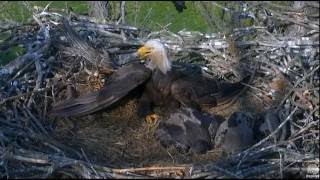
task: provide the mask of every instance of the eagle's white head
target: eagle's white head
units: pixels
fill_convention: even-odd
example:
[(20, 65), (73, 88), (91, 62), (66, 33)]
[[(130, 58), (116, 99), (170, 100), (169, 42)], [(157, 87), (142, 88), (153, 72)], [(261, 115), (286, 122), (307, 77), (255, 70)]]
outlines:
[(147, 66), (149, 68), (152, 70), (156, 69), (156, 68), (160, 70), (161, 72), (165, 74), (169, 71), (171, 70), (171, 63), (167, 56), (167, 54), (166, 50), (164, 46), (160, 41), (156, 40), (148, 40), (144, 45), (144, 46), (138, 49), (138, 54), (141, 58), (150, 60), (150, 61)]

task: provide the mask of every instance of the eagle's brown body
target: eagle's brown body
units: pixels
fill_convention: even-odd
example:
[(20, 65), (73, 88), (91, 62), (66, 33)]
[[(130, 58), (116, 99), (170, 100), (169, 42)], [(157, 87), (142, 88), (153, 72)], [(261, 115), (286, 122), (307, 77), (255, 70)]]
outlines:
[[(141, 116), (145, 116), (151, 113), (153, 105), (165, 108), (165, 117), (159, 126), (157, 138), (164, 146), (179, 144), (187, 149), (191, 148), (194, 152), (203, 153), (210, 149), (213, 145), (211, 142), (217, 128), (213, 128), (212, 136), (209, 136), (207, 118), (213, 123), (217, 120), (206, 116), (201, 111), (202, 107), (214, 107), (225, 104), (231, 101), (241, 92), (244, 87), (241, 82), (235, 83), (230, 83), (219, 81), (213, 78), (204, 75), (200, 67), (195, 65), (181, 64), (172, 65), (167, 55), (164, 45), (160, 42), (156, 40), (149, 40), (145, 45), (138, 50), (137, 54), (142, 58), (146, 58), (150, 60), (147, 66), (139, 63), (135, 63), (122, 67), (113, 73), (105, 85), (100, 91), (91, 93), (59, 104), (52, 108), (50, 115), (57, 116), (81, 116), (93, 113), (108, 107), (123, 98), (133, 90), (141, 87), (142, 95), (139, 101), (138, 114)], [(248, 77), (241, 81), (247, 82)], [(183, 112), (184, 108), (190, 109)]]
[(200, 69), (181, 65), (172, 67), (172, 69), (165, 74), (158, 70), (151, 71), (142, 64), (136, 63), (121, 68), (113, 74), (100, 91), (91, 93), (80, 97), (63, 102), (53, 107), (49, 115), (58, 116), (81, 116), (95, 112), (110, 106), (125, 96), (140, 85), (144, 84), (142, 95), (140, 102), (140, 106), (138, 111), (141, 116), (147, 115), (151, 110), (151, 105), (154, 105), (164, 107), (169, 111), (174, 109), (180, 106), (196, 108), (199, 108), (204, 105), (212, 106), (216, 106), (220, 101), (224, 101), (233, 98), (233, 96), (241, 90), (242, 85), (239, 83), (232, 84), (228, 83), (222, 83), (214, 79), (203, 76)]
[(92, 113), (107, 107), (127, 95), (130, 91), (143, 84), (145, 85), (140, 102), (140, 106), (138, 111), (140, 115), (147, 115), (150, 111), (151, 104), (167, 107), (167, 110), (171, 110), (181, 106), (195, 108), (199, 109), (202, 105), (216, 106), (222, 102), (225, 102), (233, 98), (242, 89), (243, 85), (239, 83), (232, 84), (219, 82), (214, 79), (206, 77), (199, 66), (193, 66), (185, 64), (173, 65), (167, 56), (166, 48), (160, 41), (154, 40), (149, 40), (136, 52), (141, 58), (145, 58), (150, 60), (147, 65), (136, 63), (121, 68), (111, 75), (110, 79), (106, 84), (99, 92), (95, 92), (63, 103), (52, 108), (51, 115), (58, 116), (79, 116)]
[(216, 80), (217, 79), (210, 78), (203, 75), (200, 67), (196, 66), (177, 65), (172, 67), (172, 69), (165, 74), (158, 70), (153, 71), (151, 79), (146, 83), (146, 87), (140, 101), (139, 114), (143, 116), (149, 113), (149, 106), (153, 104), (157, 106), (165, 107), (168, 112), (175, 109), (180, 106), (189, 107), (196, 109), (200, 109), (205, 106), (214, 107), (233, 98), (241, 91), (243, 86), (240, 82), (233, 84)]

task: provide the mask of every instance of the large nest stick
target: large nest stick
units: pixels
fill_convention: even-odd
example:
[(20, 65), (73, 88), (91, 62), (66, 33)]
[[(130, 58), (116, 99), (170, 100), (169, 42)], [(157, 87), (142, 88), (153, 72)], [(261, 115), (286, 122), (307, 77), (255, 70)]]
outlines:
[[(20, 44), (26, 49), (26, 53), (0, 68), (0, 177), (15, 178), (52, 177), (93, 178), (158, 178), (162, 177), (215, 178), (255, 178), (288, 177), (294, 175), (301, 177), (309, 177), (319, 175), (319, 146), (319, 15), (315, 17), (307, 12), (303, 13), (267, 2), (252, 2), (248, 8), (250, 12), (255, 12), (255, 25), (247, 28), (235, 28), (227, 37), (222, 34), (182, 31), (174, 33), (165, 28), (158, 32), (154, 32), (142, 37), (137, 36), (140, 30), (131, 26), (115, 24), (99, 24), (84, 16), (67, 18), (57, 13), (44, 11), (34, 15), (34, 23), (24, 25), (0, 26), (0, 33), (10, 31), (12, 36), (0, 44), (0, 49), (5, 49), (15, 44)], [(241, 75), (243, 68), (255, 73), (254, 82), (248, 86), (248, 93), (266, 109), (274, 109), (281, 121), (280, 125), (269, 136), (242, 152), (221, 160), (203, 164), (195, 163), (158, 166), (141, 163), (136, 167), (106, 163), (96, 163), (90, 153), (74, 146), (67, 145), (59, 141), (55, 132), (57, 128), (54, 120), (47, 116), (48, 111), (54, 103), (99, 89), (103, 86), (104, 79), (123, 65), (138, 60), (134, 54), (143, 41), (152, 38), (159, 38), (167, 47), (174, 61), (202, 64), (204, 70), (213, 76), (225, 78), (231, 81)], [(290, 122), (290, 136), (287, 140), (275, 141), (272, 137), (288, 122)], [(319, 7), (319, 3), (308, 3), (304, 5), (313, 8)], [(220, 8), (229, 9), (215, 3)], [(300, 31), (294, 31), (298, 26)]]

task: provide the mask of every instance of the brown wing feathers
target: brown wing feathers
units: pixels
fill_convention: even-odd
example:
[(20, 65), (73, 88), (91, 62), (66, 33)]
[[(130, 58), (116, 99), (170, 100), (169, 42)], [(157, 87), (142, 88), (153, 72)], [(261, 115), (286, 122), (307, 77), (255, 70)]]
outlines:
[(55, 105), (48, 115), (55, 116), (61, 116), (59, 117), (68, 116), (80, 116), (92, 113), (107, 107), (111, 105), (120, 99), (125, 96), (132, 90), (138, 86), (146, 81), (150, 76), (151, 72), (143, 65), (138, 63), (126, 66), (120, 69), (110, 76), (110, 80), (100, 91), (92, 93)]

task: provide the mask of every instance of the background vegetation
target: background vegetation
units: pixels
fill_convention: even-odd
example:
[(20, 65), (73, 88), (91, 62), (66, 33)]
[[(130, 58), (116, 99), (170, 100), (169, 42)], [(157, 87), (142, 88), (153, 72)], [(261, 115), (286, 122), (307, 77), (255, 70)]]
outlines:
[[(98, 11), (108, 1), (82, 2), (22, 2), (0, 2), (0, 63), (5, 65), (0, 67), (0, 177), (5, 178), (61, 177), (82, 178), (161, 178), (165, 177), (212, 178), (288, 178), (292, 177), (313, 178), (319, 176), (319, 66), (319, 2), (304, 1), (286, 2), (254, 1), (227, 2), (209, 1), (186, 2), (187, 8), (183, 13), (178, 13), (172, 2), (140, 2), (110, 1), (106, 11)], [(179, 153), (173, 149), (162, 148), (153, 136), (157, 126), (150, 126), (144, 121), (136, 116), (137, 99), (123, 99), (116, 108), (81, 118), (52, 118), (48, 113), (54, 104), (101, 89), (108, 75), (108, 59), (121, 64), (133, 59), (133, 54), (144, 39), (159, 38), (168, 48), (171, 58), (179, 62), (202, 63), (207, 74), (220, 79), (234, 80), (248, 70), (253, 78), (235, 108), (223, 108), (230, 113), (239, 112), (249, 113), (259, 121), (268, 120), (269, 135), (239, 154), (231, 156), (218, 155), (216, 149), (204, 155), (189, 155)], [(212, 108), (209, 113), (221, 113), (221, 108)], [(193, 32), (189, 30), (194, 30), (207, 33)], [(287, 132), (290, 136), (285, 138)]]
[[(177, 12), (172, 2), (170, 1), (127, 1), (126, 4), (126, 22), (131, 25), (141, 26), (153, 29), (154, 30), (162, 28), (160, 27), (172, 23), (168, 27), (171, 31), (176, 32), (184, 28), (191, 30), (206, 32), (210, 29), (205, 19), (201, 15), (200, 10), (196, 7), (194, 2), (188, 1), (186, 3), (187, 8), (181, 13)], [(49, 1), (10, 2), (3, 1), (5, 2), (0, 2), (2, 11), (0, 18), (12, 20), (20, 22), (26, 22), (30, 19), (31, 15), (31, 10), (36, 7), (43, 8), (51, 2)], [(50, 3), (50, 8), (57, 9), (62, 9), (71, 8), (75, 13), (82, 14), (87, 14), (89, 9), (87, 1), (54, 1)], [(110, 2), (113, 3), (119, 3), (117, 2)]]
[[(199, 9), (194, 2), (188, 1), (186, 3), (187, 8), (181, 13), (178, 12), (171, 1), (128, 1), (125, 6), (126, 10), (125, 23), (141, 28), (142, 27), (152, 31), (162, 29), (165, 25), (170, 31), (177, 32), (183, 29), (187, 29), (193, 31), (207, 32), (211, 30), (205, 19), (201, 14)], [(0, 4), (0, 21), (8, 22), (29, 23), (32, 19), (32, 12), (36, 9), (42, 9), (50, 3), (49, 9), (57, 10), (63, 10), (68, 9), (75, 13), (84, 15), (88, 14), (89, 7), (87, 1), (14, 1), (2, 1)], [(4, 65), (18, 56), (24, 53), (23, 49), (19, 47), (13, 47), (2, 52), (0, 49), (0, 65)], [(8, 37), (2, 34), (0, 38), (0, 43)], [(114, 5), (116, 5), (120, 2), (110, 2)]]
[[(164, 28), (175, 33), (181, 30), (185, 29), (189, 31), (210, 32), (223, 32), (227, 33), (235, 26), (249, 26), (253, 23), (249, 20), (245, 20), (240, 22), (233, 22), (229, 12), (228, 14), (221, 6), (225, 6), (235, 8), (239, 8), (240, 3), (234, 2), (217, 1), (213, 2), (185, 1), (187, 9), (180, 13), (176, 10), (172, 1), (127, 1), (125, 4), (125, 23), (133, 26), (151, 31), (157, 31)], [(27, 23), (32, 21), (32, 11), (41, 10), (49, 4), (49, 9), (67, 12), (65, 10), (78, 14), (87, 15), (90, 8), (87, 1), (2, 1), (0, 4), (0, 22), (7, 23)], [(14, 46), (4, 51), (0, 50), (0, 65), (4, 65), (25, 52), (24, 49), (18, 46)], [(120, 1), (108, 1), (112, 9), (110, 13), (113, 17), (113, 19), (109, 19), (109, 22), (114, 22), (119, 17), (114, 17), (120, 13)], [(0, 43), (4, 41), (8, 36), (4, 33), (1, 33), (0, 39)], [(277, 2), (277, 4), (286, 4), (289, 2)]]

